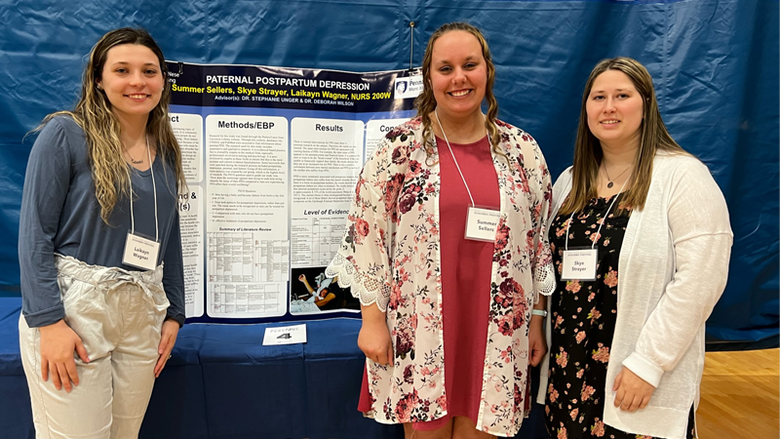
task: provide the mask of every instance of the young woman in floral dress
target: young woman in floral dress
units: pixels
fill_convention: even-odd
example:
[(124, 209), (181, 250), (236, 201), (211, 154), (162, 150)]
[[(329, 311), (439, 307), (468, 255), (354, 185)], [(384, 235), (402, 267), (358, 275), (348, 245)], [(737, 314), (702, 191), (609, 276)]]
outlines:
[(558, 285), (550, 300), (549, 354), (549, 378), (543, 373), (539, 399), (545, 399), (548, 426), (554, 438), (665, 439), (690, 439), (694, 437), (694, 416), (704, 359), (704, 323), (725, 287), (732, 237), (725, 200), (706, 166), (683, 150), (671, 137), (662, 123), (650, 75), (642, 65), (629, 57), (604, 60), (593, 69), (584, 92), (573, 167), (561, 174), (554, 187), (554, 210), (550, 239)]
[[(542, 154), (532, 136), (495, 118), (499, 109), (492, 91), (495, 71), (487, 44), (480, 31), (464, 22), (443, 25), (431, 36), (423, 61), (423, 91), (417, 102), (418, 116), (390, 132), (361, 172), (342, 247), (326, 271), (361, 299), (364, 322), (357, 343), (368, 359), (359, 409), (381, 423), (403, 423), (407, 438), (483, 438), (515, 435), (530, 405), (528, 366), (537, 364), (545, 355), (542, 317), (533, 314), (541, 292), (549, 294), (555, 286), (545, 228), (551, 204), (551, 182)], [(467, 225), (467, 214), (479, 219)], [(487, 114), (481, 111), (482, 102), (487, 101)]]

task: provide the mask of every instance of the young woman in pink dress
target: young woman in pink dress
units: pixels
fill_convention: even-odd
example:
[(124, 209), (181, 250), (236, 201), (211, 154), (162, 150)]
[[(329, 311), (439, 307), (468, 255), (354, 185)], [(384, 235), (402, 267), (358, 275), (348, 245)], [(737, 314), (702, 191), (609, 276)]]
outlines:
[(539, 147), (529, 134), (497, 119), (498, 107), (492, 90), (495, 72), (488, 46), (480, 30), (464, 23), (449, 23), (435, 31), (428, 44), (422, 66), (424, 88), (417, 101), (417, 117), (389, 132), (361, 172), (341, 249), (326, 271), (362, 301), (363, 323), (357, 343), (368, 359), (359, 409), (381, 423), (403, 423), (407, 438), (483, 438), (515, 435), (531, 405), (529, 367), (540, 362), (546, 351), (542, 328), (542, 309), (534, 311), (540, 294), (550, 294), (555, 286), (545, 228), (551, 205), (551, 179)]

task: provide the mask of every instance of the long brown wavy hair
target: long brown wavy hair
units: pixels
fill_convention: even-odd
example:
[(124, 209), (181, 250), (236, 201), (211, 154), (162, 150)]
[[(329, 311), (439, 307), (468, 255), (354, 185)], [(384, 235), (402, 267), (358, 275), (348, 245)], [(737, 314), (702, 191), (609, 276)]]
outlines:
[(121, 28), (106, 33), (92, 48), (82, 79), (81, 97), (73, 110), (52, 113), (45, 118), (42, 126), (57, 115), (69, 115), (84, 130), (86, 137), (87, 153), (97, 200), (101, 207), (101, 218), (108, 226), (110, 217), (119, 197), (132, 197), (129, 189), (130, 167), (123, 157), (124, 147), (121, 140), (121, 126), (104, 91), (98, 89), (97, 84), (102, 78), (103, 69), (110, 49), (123, 44), (135, 44), (147, 47), (157, 56), (163, 76), (164, 84), (160, 102), (149, 114), (146, 129), (148, 137), (156, 142), (157, 154), (163, 161), (163, 165), (172, 166), (176, 178), (178, 192), (187, 187), (183, 172), (180, 146), (173, 133), (168, 112), (171, 95), (171, 88), (167, 81), (168, 72), (163, 53), (149, 33), (143, 29)]
[(590, 199), (597, 197), (597, 185), (599, 168), (603, 158), (603, 152), (599, 141), (588, 128), (586, 106), (593, 84), (598, 76), (609, 70), (617, 70), (628, 76), (643, 100), (643, 120), (640, 127), (641, 133), (639, 146), (631, 175), (631, 186), (625, 193), (620, 204), (621, 210), (627, 207), (640, 210), (644, 207), (652, 176), (653, 160), (658, 150), (686, 154), (685, 150), (675, 142), (669, 133), (661, 117), (651, 76), (645, 67), (635, 60), (626, 56), (601, 60), (593, 69), (587, 81), (583, 94), (574, 154), (572, 190), (558, 212), (565, 215), (582, 210)]
[(487, 79), (485, 93), (485, 99), (489, 105), (485, 120), (485, 125), (490, 138), (490, 142), (495, 153), (505, 156), (504, 152), (499, 149), (500, 135), (495, 123), (498, 112), (498, 104), (493, 92), (493, 87), (495, 80), (495, 70), (488, 44), (481, 31), (477, 28), (467, 23), (461, 22), (454, 22), (442, 25), (434, 32), (430, 38), (425, 51), (422, 64), (423, 84), (423, 92), (415, 99), (415, 105), (417, 109), (417, 116), (421, 118), (423, 129), (424, 148), (429, 159), (434, 153), (434, 144), (430, 114), (436, 109), (437, 105), (431, 83), (432, 52), (435, 41), (444, 34), (451, 31), (465, 31), (473, 35), (479, 42), (487, 68)]

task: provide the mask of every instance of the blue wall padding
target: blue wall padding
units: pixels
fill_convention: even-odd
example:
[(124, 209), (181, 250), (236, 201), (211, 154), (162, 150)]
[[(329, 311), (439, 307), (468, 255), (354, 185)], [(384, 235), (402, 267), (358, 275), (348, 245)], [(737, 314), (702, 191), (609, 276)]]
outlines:
[(777, 1), (701, 0), (641, 2), (589, 1), (512, 1), (336, 0), (148, 1), (84, 0), (80, 2), (0, 0), (0, 178), (0, 294), (18, 295), (19, 275), (16, 253), (19, 209), (25, 164), (32, 141), (22, 139), (48, 112), (71, 107), (77, 96), (82, 68), (91, 45), (107, 30), (126, 25), (146, 27), (157, 38), (169, 60), (202, 63), (231, 63), (362, 71), (408, 68), (410, 53), (410, 21), (414, 21), (413, 64), (420, 65), (427, 38), (441, 23), (463, 19), (482, 28), (490, 43), (497, 69), (495, 90), (501, 108), (500, 117), (531, 132), (537, 138), (555, 176), (570, 164), (583, 84), (591, 68), (602, 58), (623, 55), (634, 57), (646, 65), (654, 77), (662, 114), (674, 138), (709, 166), (728, 201), (735, 238), (728, 287), (707, 325), (710, 341), (759, 343), (778, 339), (778, 164), (779, 43)]

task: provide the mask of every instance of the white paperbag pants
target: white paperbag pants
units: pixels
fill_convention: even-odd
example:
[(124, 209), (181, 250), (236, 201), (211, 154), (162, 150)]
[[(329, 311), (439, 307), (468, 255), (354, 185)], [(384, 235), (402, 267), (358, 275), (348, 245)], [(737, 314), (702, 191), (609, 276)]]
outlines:
[(157, 360), (162, 325), (169, 303), (162, 287), (162, 265), (152, 271), (138, 272), (106, 267), (88, 265), (74, 258), (57, 255), (58, 281), (66, 314), (65, 321), (81, 338), (91, 362), (85, 364), (74, 353), (80, 384), (69, 393), (55, 388), (50, 379), (44, 382), (41, 377), (40, 332), (38, 328), (29, 328), (23, 316), (19, 320), (20, 345), (22, 360), (29, 387), (37, 439), (114, 439), (137, 438), (155, 380), (153, 370)]

